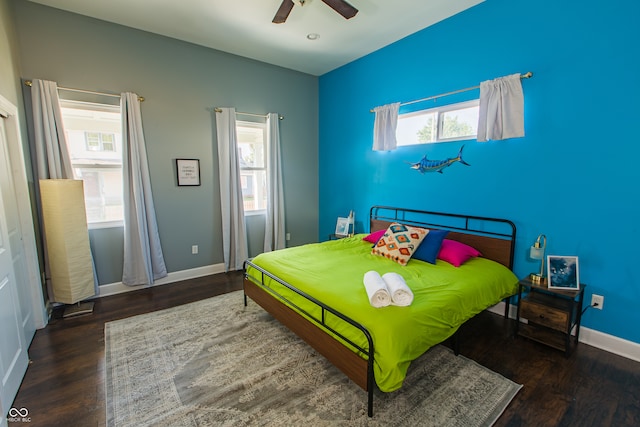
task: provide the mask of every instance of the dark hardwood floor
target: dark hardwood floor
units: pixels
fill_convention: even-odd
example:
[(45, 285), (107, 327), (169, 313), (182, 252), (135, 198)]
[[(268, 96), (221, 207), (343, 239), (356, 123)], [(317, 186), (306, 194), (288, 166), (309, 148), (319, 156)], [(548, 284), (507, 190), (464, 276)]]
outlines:
[[(495, 425), (502, 426), (640, 426), (640, 363), (580, 343), (572, 356), (566, 359), (563, 353), (525, 339), (513, 337), (514, 322), (484, 311), (461, 328), (461, 354), (503, 375), (524, 386)], [(242, 288), (242, 275), (237, 272), (206, 277), (97, 299), (93, 315), (62, 319), (56, 312), (48, 327), (37, 332), (30, 348), (31, 363), (14, 403), (14, 408), (28, 408), (31, 426), (105, 426), (105, 410), (104, 323), (110, 321), (191, 302)], [(9, 426), (26, 425), (11, 422)]]

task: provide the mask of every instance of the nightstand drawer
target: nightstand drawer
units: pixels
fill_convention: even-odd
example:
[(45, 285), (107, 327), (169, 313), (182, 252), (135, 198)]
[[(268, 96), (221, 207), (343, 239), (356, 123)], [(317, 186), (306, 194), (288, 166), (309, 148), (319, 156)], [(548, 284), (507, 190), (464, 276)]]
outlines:
[[(517, 319), (515, 331), (516, 334), (564, 351), (566, 356), (569, 356), (573, 348), (578, 344), (585, 284), (580, 284), (579, 289), (575, 290), (554, 289), (534, 283), (527, 277), (519, 281)], [(522, 318), (527, 318), (528, 324), (521, 323)], [(571, 334), (575, 329), (575, 337)]]
[(525, 318), (530, 322), (545, 326), (556, 330), (566, 332), (569, 326), (569, 314), (566, 310), (562, 310), (529, 301), (525, 299), (521, 302), (520, 311), (520, 316)]

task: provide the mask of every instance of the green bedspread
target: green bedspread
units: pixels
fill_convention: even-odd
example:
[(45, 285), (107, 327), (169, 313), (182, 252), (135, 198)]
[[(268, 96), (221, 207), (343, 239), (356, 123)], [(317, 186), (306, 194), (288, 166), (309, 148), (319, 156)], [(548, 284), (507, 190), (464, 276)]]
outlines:
[[(371, 244), (362, 240), (363, 234), (348, 238), (290, 248), (258, 255), (252, 262), (366, 327), (372, 335), (374, 343), (374, 373), (377, 387), (386, 393), (400, 388), (410, 363), (431, 347), (447, 339), (469, 318), (516, 292), (518, 279), (509, 269), (495, 262), (482, 258), (471, 259), (458, 269), (439, 259), (435, 265), (413, 259), (405, 266), (371, 253)], [(371, 269), (379, 273), (396, 272), (404, 278), (414, 295), (412, 305), (405, 307), (393, 306), (375, 308), (370, 305), (363, 282), (364, 274)], [(327, 320), (330, 324), (362, 347), (367, 348), (367, 340), (356, 329), (334, 319)], [(293, 293), (274, 283), (269, 284), (304, 308), (313, 311), (319, 316), (319, 312)], [(258, 276), (249, 269), (249, 275)]]

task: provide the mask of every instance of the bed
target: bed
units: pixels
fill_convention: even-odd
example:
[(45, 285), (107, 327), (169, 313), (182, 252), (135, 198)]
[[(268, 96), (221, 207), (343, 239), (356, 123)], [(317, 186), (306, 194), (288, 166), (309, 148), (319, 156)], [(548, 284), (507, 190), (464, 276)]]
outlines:
[[(393, 224), (449, 231), (446, 238), (472, 246), (483, 254), (457, 267), (439, 259), (433, 264), (412, 258), (406, 265), (371, 253), (373, 244), (364, 240), (365, 234), (265, 253), (245, 262), (244, 281), (245, 305), (249, 297), (304, 340), (368, 393), (368, 415), (373, 417), (373, 391), (375, 387), (386, 393), (400, 388), (410, 362), (433, 346), (457, 335), (457, 331), (464, 322), (483, 310), (505, 299), (507, 313), (509, 298), (517, 292), (517, 279), (512, 270), (516, 228), (510, 220), (381, 206), (374, 206), (370, 211), (369, 220), (370, 232), (385, 230)], [(367, 271), (396, 272), (405, 279), (413, 294), (412, 305), (376, 308), (371, 305), (363, 284), (363, 276)]]

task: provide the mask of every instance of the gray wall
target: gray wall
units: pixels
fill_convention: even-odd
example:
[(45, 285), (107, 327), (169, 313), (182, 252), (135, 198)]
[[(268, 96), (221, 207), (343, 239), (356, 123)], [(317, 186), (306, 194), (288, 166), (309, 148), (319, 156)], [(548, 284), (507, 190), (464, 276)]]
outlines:
[(0, 59), (0, 92), (4, 97), (15, 105), (20, 105), (18, 87), (19, 83), (19, 62), (17, 42), (16, 43), (15, 27), (11, 19), (11, 12), (10, 5), (8, 0), (0, 0)]
[[(0, 94), (17, 107), (20, 113), (24, 107), (20, 77), (20, 61), (19, 48), (16, 28), (17, 26), (13, 18), (13, 3), (9, 0), (0, 0)], [(29, 155), (28, 141), (26, 127), (26, 122), (23, 115), (19, 116), (23, 148), (26, 163), (25, 167), (27, 174), (27, 184), (30, 191), (30, 196), (34, 194), (34, 184), (31, 171), (32, 170)], [(34, 231), (36, 236), (38, 247), (40, 247), (40, 230), (38, 224), (34, 224)], [(39, 264), (43, 266), (42, 257), (42, 251), (38, 250)], [(32, 210), (35, 212), (35, 199), (31, 196)], [(43, 294), (47, 297), (43, 283)]]
[[(156, 212), (167, 269), (172, 272), (221, 263), (222, 257), (218, 175), (214, 120), (210, 108), (216, 106), (234, 106), (238, 111), (256, 113), (278, 112), (286, 118), (280, 122), (287, 229), (291, 236), (290, 246), (317, 240), (318, 231), (318, 78), (312, 76), (168, 38), (20, 0), (12, 0), (19, 43), (20, 77), (25, 79), (38, 78), (56, 81), (59, 86), (109, 92), (133, 91), (146, 98), (142, 111)], [(113, 283), (121, 280), (122, 252), (122, 229), (92, 230), (91, 237), (100, 284)], [(175, 175), (175, 158), (200, 158), (202, 186), (198, 187), (177, 187)], [(263, 227), (252, 217), (249, 222), (251, 256), (260, 251)], [(199, 254), (191, 255), (191, 247), (199, 244)]]

